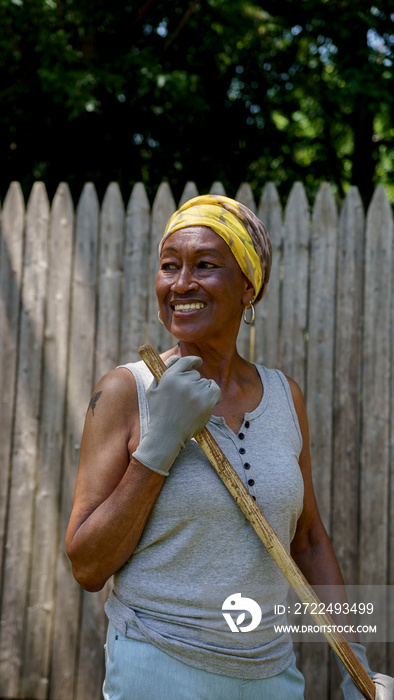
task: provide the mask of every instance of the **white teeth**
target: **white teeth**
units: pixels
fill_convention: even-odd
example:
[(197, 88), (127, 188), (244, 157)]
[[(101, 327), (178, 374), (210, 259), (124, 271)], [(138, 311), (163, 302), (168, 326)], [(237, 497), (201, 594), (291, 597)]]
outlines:
[(203, 303), (197, 302), (196, 303), (192, 303), (178, 304), (174, 305), (174, 310), (177, 311), (188, 311), (194, 309), (201, 309), (207, 306)]

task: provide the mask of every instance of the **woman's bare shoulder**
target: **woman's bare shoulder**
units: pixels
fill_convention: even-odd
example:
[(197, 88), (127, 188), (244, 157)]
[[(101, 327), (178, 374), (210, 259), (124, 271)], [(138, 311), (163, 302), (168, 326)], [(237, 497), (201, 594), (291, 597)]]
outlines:
[(309, 440), (309, 434), (308, 421), (305, 404), (303, 393), (298, 383), (293, 379), (289, 376), (285, 375), (290, 387), (293, 400), (294, 406), (300, 425), (301, 431), (303, 435), (303, 440)]
[(104, 399), (108, 407), (113, 406), (114, 410), (119, 409), (125, 405), (129, 406), (137, 403), (138, 400), (137, 393), (136, 381), (132, 372), (125, 368), (120, 367), (106, 373), (99, 381), (94, 390), (89, 404), (89, 408), (94, 413), (99, 401), (103, 402)]
[(117, 368), (106, 373), (98, 382), (92, 394), (86, 415), (84, 430), (85, 443), (87, 437), (89, 445), (92, 439), (95, 444), (100, 444), (102, 440), (122, 434), (123, 440), (127, 443), (131, 435), (139, 431), (139, 423), (138, 400), (136, 382), (132, 373), (127, 368)]
[(298, 383), (294, 379), (289, 376), (285, 374), (285, 377), (289, 385), (292, 395), (293, 400), (296, 408), (304, 405), (304, 399), (302, 391)]

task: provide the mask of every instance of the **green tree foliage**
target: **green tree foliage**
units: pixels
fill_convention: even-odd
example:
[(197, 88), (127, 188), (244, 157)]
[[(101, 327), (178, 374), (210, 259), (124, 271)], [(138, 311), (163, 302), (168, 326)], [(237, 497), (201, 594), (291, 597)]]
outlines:
[(384, 184), (394, 200), (393, 173), (394, 168), (393, 85), (394, 11), (385, 0), (374, 5), (364, 0), (292, 0), (257, 2), (234, 0), (181, 0), (164, 2), (120, 0), (0, 0), (0, 100), (1, 198), (12, 179), (20, 180), (27, 193), (34, 179), (44, 179), (51, 196), (60, 180), (68, 181), (77, 197), (85, 180), (94, 181), (101, 196), (110, 179), (119, 181), (126, 197), (135, 181), (142, 180), (152, 195), (163, 178), (169, 181), (177, 198), (187, 180), (194, 179), (202, 192), (219, 178), (232, 196), (241, 181), (249, 181), (257, 193), (268, 180), (274, 180), (284, 195), (297, 178), (303, 181), (312, 195), (322, 180), (330, 180), (341, 199), (350, 183), (358, 185), (366, 202), (375, 184)]

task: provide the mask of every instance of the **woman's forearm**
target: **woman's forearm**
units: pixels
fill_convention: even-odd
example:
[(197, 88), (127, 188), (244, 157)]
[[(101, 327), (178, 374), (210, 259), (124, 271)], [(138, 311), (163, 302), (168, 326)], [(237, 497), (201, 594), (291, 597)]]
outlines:
[[(333, 608), (335, 603), (342, 604), (337, 608), (344, 609), (343, 603), (347, 602), (346, 592), (341, 571), (330, 541), (328, 537), (322, 540), (317, 542), (301, 552), (293, 553), (293, 558), (311, 586), (315, 589), (320, 600), (327, 606), (331, 603)], [(331, 615), (335, 623), (347, 630), (352, 626), (353, 622), (350, 614), (341, 613), (340, 615), (334, 613)], [(352, 642), (357, 642), (357, 637), (352, 631), (348, 631), (343, 634), (347, 641)]]
[(99, 591), (108, 579), (129, 559), (138, 544), (147, 521), (162, 487), (165, 477), (150, 470), (133, 458), (130, 463), (123, 477), (115, 489), (106, 500), (99, 504), (91, 513), (83, 514), (81, 509), (72, 515), (68, 530), (66, 542), (67, 553), (71, 561), (74, 577), (83, 588), (90, 591)]

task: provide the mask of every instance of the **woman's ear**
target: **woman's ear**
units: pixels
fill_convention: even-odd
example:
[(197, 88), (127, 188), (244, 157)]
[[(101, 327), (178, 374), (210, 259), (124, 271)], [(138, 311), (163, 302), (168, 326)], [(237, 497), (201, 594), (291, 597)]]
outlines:
[(244, 276), (245, 288), (244, 293), (242, 299), (242, 305), (245, 307), (249, 306), (251, 302), (252, 302), (255, 295), (255, 290), (253, 285), (250, 280), (249, 280), (245, 277)]

